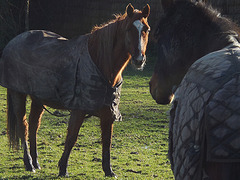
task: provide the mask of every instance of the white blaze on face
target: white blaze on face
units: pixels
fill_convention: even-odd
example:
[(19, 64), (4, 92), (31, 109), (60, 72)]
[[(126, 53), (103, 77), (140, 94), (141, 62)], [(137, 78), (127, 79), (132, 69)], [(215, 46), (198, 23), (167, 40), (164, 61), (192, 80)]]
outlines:
[(139, 33), (139, 45), (138, 43), (139, 54), (136, 60), (144, 60), (142, 59), (144, 58), (142, 54), (143, 44), (144, 46), (141, 34), (142, 30), (144, 26), (142, 22), (139, 20), (137, 20), (133, 22), (133, 24), (137, 29)]

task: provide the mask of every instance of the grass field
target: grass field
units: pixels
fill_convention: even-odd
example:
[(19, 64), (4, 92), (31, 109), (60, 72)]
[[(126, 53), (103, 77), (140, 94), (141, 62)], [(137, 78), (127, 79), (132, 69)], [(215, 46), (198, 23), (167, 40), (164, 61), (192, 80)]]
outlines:
[[(165, 106), (157, 105), (150, 95), (148, 84), (152, 73), (153, 63), (149, 57), (149, 61), (144, 71), (140, 72), (133, 70), (129, 66), (124, 73), (124, 81), (121, 98), (120, 109), (123, 116), (123, 122), (114, 122), (114, 128), (111, 158), (113, 171), (118, 175), (118, 179), (143, 179), (158, 179), (163, 180), (173, 179), (169, 161), (167, 157), (168, 145), (168, 121), (167, 112), (170, 106)], [(43, 117), (41, 126), (38, 133), (38, 142), (39, 162), (42, 169), (32, 173), (24, 171), (24, 167), (22, 159), (23, 154), (22, 150), (15, 152), (9, 149), (6, 131), (6, 89), (0, 87), (0, 179), (66, 179), (64, 178), (58, 178), (58, 169), (57, 165), (63, 151), (64, 143), (67, 129), (68, 117), (60, 118), (52, 116), (46, 112)], [(101, 136), (99, 124), (99, 119), (93, 117), (86, 120), (80, 130), (78, 140), (71, 153), (68, 170), (69, 174), (69, 179), (112, 179), (110, 178), (105, 178), (101, 166)], [(29, 111), (29, 99), (27, 110)]]

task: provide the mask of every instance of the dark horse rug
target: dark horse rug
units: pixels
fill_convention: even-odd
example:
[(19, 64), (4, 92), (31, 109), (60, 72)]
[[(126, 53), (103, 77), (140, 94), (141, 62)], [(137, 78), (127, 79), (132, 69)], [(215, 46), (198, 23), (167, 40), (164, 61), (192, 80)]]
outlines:
[(237, 41), (221, 50), (209, 54), (196, 61), (191, 67), (178, 88), (175, 93), (175, 97), (172, 108), (170, 112), (170, 143), (169, 154), (172, 166), (176, 179), (202, 179), (204, 174), (203, 169), (204, 160), (215, 162), (240, 162), (240, 45)]
[(0, 84), (5, 87), (22, 93), (30, 95), (41, 100), (45, 100), (59, 104), (67, 109), (78, 109), (90, 112), (98, 109), (105, 105), (111, 106), (117, 117), (120, 118), (118, 107), (120, 99), (121, 82), (119, 82), (117, 86), (113, 87), (106, 81), (101, 73), (92, 60), (88, 51), (88, 35), (81, 36), (76, 39), (68, 40), (52, 32), (46, 31), (29, 31), (19, 35), (8, 44), (4, 50), (0, 63)]

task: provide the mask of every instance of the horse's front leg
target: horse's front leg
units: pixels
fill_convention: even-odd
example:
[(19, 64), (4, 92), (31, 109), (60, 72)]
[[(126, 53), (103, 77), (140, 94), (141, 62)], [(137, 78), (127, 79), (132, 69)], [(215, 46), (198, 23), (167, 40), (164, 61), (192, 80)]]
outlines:
[(68, 127), (67, 138), (66, 138), (64, 151), (58, 165), (59, 169), (59, 176), (68, 176), (67, 169), (67, 165), (70, 153), (77, 139), (78, 133), (81, 126), (84, 120), (85, 114), (84, 112), (80, 111), (72, 111), (71, 114)]
[(102, 166), (104, 173), (105, 171), (105, 176), (116, 177), (116, 175), (112, 170), (110, 160), (110, 153), (112, 140), (113, 124), (114, 120), (110, 107), (105, 107), (100, 111), (99, 116), (101, 121), (102, 139)]

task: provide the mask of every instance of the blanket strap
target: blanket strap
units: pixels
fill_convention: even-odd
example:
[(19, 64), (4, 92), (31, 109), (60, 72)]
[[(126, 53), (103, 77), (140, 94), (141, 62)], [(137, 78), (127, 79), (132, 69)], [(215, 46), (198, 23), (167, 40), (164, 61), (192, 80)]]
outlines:
[[(57, 112), (57, 110), (53, 112), (53, 113), (48, 110), (43, 104), (42, 106), (44, 110), (45, 110), (51, 115), (58, 117), (66, 117), (71, 115), (70, 111), (68, 109), (69, 113), (67, 114), (60, 113), (58, 110)], [(85, 118), (89, 118), (93, 116), (92, 114), (86, 114)]]
[(42, 106), (44, 110), (45, 110), (50, 114), (57, 117), (63, 117), (70, 116), (70, 110), (68, 114), (64, 114), (59, 112), (60, 111), (54, 111), (53, 113), (48, 110), (43, 104)]

